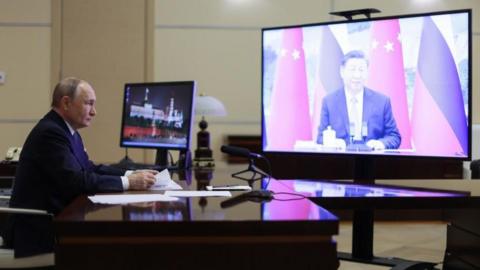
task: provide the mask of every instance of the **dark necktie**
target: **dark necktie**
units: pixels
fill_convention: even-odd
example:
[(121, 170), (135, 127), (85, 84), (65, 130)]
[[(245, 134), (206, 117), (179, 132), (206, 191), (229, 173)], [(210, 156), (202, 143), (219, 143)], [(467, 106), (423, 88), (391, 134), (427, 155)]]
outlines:
[(84, 149), (84, 146), (81, 138), (78, 132), (75, 132), (73, 136), (73, 140), (74, 144), (73, 146), (75, 154), (75, 155), (81, 164), (81, 165), (84, 169), (88, 169), (89, 167), (88, 156)]

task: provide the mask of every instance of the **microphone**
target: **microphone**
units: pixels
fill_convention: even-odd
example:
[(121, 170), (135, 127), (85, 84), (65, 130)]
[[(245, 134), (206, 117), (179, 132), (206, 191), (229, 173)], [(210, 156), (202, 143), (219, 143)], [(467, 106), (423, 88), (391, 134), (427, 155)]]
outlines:
[(250, 150), (246, 148), (231, 146), (224, 145), (221, 147), (221, 151), (224, 153), (230, 154), (231, 155), (243, 157), (248, 158), (254, 158), (252, 159), (262, 158), (263, 156), (259, 154), (250, 152)]
[(248, 200), (248, 196), (247, 196), (244, 194), (240, 194), (240, 195), (233, 197), (221, 202), (220, 204), (221, 208), (228, 208), (244, 202)]
[(249, 192), (243, 193), (237, 196), (233, 197), (221, 202), (220, 204), (221, 208), (228, 208), (247, 201), (262, 203), (263, 202), (269, 202), (273, 200), (274, 198), (274, 194), (272, 191), (266, 190), (254, 190)]

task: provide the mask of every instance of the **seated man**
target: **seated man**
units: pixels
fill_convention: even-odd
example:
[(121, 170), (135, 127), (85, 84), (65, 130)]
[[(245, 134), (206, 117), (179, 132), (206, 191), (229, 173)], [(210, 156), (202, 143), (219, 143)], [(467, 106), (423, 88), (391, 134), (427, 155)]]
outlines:
[(368, 62), (362, 51), (351, 51), (345, 55), (340, 68), (340, 74), (344, 83), (344, 88), (334, 91), (326, 96), (323, 100), (319, 130), (318, 131), (317, 143), (323, 144), (323, 131), (330, 126), (336, 133), (336, 137), (344, 140), (347, 145), (356, 142), (361, 141), (373, 150), (394, 149), (399, 148), (401, 141), (401, 136), (397, 128), (395, 120), (393, 116), (390, 100), (387, 96), (367, 88), (364, 85), (368, 77)]
[[(141, 171), (126, 171), (102, 165), (94, 165), (90, 160), (84, 148), (78, 129), (88, 127), (96, 114), (95, 105), (96, 97), (93, 89), (90, 84), (85, 81), (74, 78), (66, 78), (57, 84), (53, 93), (52, 108), (36, 125), (28, 136), (23, 146), (16, 174), (10, 203), (10, 207), (40, 209), (56, 215), (59, 213), (79, 195), (110, 191), (115, 192), (121, 192), (128, 189), (142, 190), (147, 189), (154, 184), (156, 171), (145, 170)], [(27, 215), (16, 215), (9, 218), (3, 241), (7, 247), (14, 248), (16, 258), (54, 251), (54, 236), (51, 217)]]

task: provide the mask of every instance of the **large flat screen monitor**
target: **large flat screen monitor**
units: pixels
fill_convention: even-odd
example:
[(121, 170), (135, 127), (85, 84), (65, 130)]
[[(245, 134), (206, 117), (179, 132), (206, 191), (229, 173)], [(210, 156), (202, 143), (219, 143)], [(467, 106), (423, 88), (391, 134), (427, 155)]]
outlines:
[(193, 117), (193, 111), (195, 92), (195, 81), (181, 81), (179, 82), (129, 83), (125, 84), (120, 143), (121, 147), (148, 148), (153, 148), (157, 149), (157, 163), (164, 163), (159, 165), (166, 165), (166, 150), (179, 150), (184, 152), (189, 150)]
[(437, 157), (467, 160), (471, 158), (471, 107), (472, 71), (471, 10), (452, 11), (357, 20), (351, 21), (339, 21), (315, 24), (262, 29), (262, 137), (263, 151), (267, 153), (297, 153), (351, 155)]

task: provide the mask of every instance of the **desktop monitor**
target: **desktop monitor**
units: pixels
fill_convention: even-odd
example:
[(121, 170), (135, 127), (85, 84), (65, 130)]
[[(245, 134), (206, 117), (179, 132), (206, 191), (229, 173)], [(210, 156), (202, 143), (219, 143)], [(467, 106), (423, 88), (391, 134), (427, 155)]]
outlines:
[(179, 164), (188, 160), (194, 108), (195, 86), (195, 81), (180, 81), (176, 82), (129, 83), (125, 84), (120, 142), (120, 147), (147, 148), (157, 149), (156, 165), (164, 166), (168, 166), (168, 150), (180, 150), (180, 155)]
[(465, 160), (471, 159), (472, 57), (471, 10), (451, 11), (333, 22), (262, 29), (262, 141), (263, 151), (268, 154), (358, 156), (385, 157), (429, 157)]

